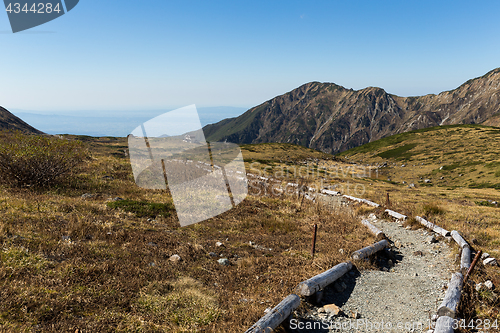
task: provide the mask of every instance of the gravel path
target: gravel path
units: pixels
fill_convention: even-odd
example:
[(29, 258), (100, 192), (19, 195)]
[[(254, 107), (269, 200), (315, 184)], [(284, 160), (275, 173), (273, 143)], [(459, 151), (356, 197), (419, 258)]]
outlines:
[[(291, 332), (307, 333), (312, 332), (426, 332), (430, 322), (430, 316), (436, 313), (437, 307), (444, 297), (445, 289), (453, 271), (452, 267), (453, 257), (445, 239), (436, 243), (432, 232), (421, 230), (408, 230), (397, 222), (381, 220), (371, 222), (384, 232), (392, 244), (392, 251), (386, 251), (385, 256), (379, 255), (377, 260), (381, 270), (351, 271), (333, 285), (326, 288), (320, 303), (314, 305), (307, 303), (307, 309), (296, 310), (295, 316), (296, 320), (291, 323)], [(337, 315), (326, 312), (323, 305), (334, 304), (341, 308), (342, 312)]]

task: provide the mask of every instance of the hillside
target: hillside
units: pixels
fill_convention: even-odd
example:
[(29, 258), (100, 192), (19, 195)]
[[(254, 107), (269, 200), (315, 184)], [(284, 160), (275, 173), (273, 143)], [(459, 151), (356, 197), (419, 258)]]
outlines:
[(39, 134), (43, 134), (43, 132), (39, 131), (11, 113), (11, 112), (0, 106), (0, 130), (18, 130), (27, 133)]
[(305, 84), (295, 90), (274, 98), (249, 110), (239, 117), (224, 120), (215, 124), (204, 127), (206, 137), (211, 141), (228, 141), (242, 144), (271, 142), (292, 143), (330, 153), (336, 153), (398, 133), (441, 125), (462, 124), (483, 124), (493, 126), (500, 125), (500, 67), (481, 77), (467, 81), (456, 89), (435, 95), (428, 95), (417, 97), (401, 97), (390, 94), (380, 88), (371, 87), (356, 91), (331, 83), (314, 82)]
[[(380, 169), (384, 176), (393, 182), (400, 183), (404, 182), (432, 186), (483, 188), (493, 188), (500, 189), (500, 128), (477, 125), (450, 125), (413, 131), (392, 136), (351, 149), (338, 155), (339, 157), (362, 164), (379, 165), (388, 165)], [(425, 183), (425, 179), (429, 178), (430, 182)]]

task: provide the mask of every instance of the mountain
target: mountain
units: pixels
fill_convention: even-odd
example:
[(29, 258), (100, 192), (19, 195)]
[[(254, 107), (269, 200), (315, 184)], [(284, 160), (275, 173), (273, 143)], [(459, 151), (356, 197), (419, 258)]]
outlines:
[(500, 67), (481, 77), (469, 80), (456, 89), (443, 92), (437, 95), (432, 94), (416, 97), (402, 97), (390, 94), (380, 88), (371, 87), (356, 91), (331, 83), (310, 82), (290, 92), (274, 98), (249, 110), (239, 117), (227, 119), (204, 127), (205, 135), (209, 141), (227, 141), (241, 144), (275, 142), (296, 144), (330, 153), (337, 153), (395, 134), (429, 127), (454, 124), (482, 124), (492, 126), (500, 126)]
[(18, 130), (26, 133), (39, 134), (44, 134), (44, 133), (31, 126), (4, 108), (0, 106), (0, 130)]

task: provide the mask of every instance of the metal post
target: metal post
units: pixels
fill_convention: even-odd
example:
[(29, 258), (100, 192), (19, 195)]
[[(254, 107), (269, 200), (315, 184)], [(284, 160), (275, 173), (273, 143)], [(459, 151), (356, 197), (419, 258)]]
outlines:
[(317, 224), (314, 224), (313, 231), (313, 237), (311, 250), (311, 254), (312, 258), (314, 258), (315, 250), (316, 241), (317, 229)]

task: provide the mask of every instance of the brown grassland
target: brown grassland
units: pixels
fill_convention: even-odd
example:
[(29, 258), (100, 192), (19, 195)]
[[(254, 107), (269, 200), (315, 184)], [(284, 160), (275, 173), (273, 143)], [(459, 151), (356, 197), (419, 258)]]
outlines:
[[(81, 140), (91, 155), (64, 183), (42, 190), (0, 186), (0, 331), (144, 332), (243, 332), (262, 316), (266, 308), (274, 306), (294, 290), (298, 283), (348, 259), (353, 251), (372, 243), (374, 239), (359, 222), (359, 214), (383, 211), (360, 206), (353, 210), (342, 210), (311, 202), (293, 194), (277, 195), (263, 186), (251, 189), (249, 196), (234, 209), (204, 222), (181, 228), (178, 223), (169, 191), (141, 189), (135, 185), (126, 151), (126, 138), (100, 138), (65, 136), (70, 140)], [(349, 151), (336, 158), (320, 152), (288, 144), (249, 145), (241, 147), (248, 171), (320, 187), (337, 186), (342, 192), (385, 204), (389, 192), (391, 208), (410, 217), (409, 225), (416, 226), (412, 217), (425, 215), (430, 221), (450, 230), (458, 229), (476, 250), (481, 249), (499, 259), (500, 209), (487, 200), (500, 202), (500, 129), (480, 126), (453, 126), (393, 136)], [(495, 291), (477, 292), (468, 286), (462, 305), (464, 318), (499, 319), (499, 299)], [(500, 286), (498, 267), (485, 267), (479, 264), (471, 279), (476, 283), (491, 279), (495, 285)], [(312, 260), (310, 253), (312, 225), (319, 224), (316, 256)], [(216, 261), (220, 258), (229, 258), (231, 266), (222, 266)], [(178, 263), (168, 260), (174, 253), (182, 257)], [(387, 167), (377, 168), (373, 166), (388, 161)], [(357, 264), (359, 269), (373, 267), (366, 265)], [(224, 247), (215, 246), (219, 240)], [(114, 201), (117, 196), (126, 200)]]
[[(89, 151), (90, 158), (64, 182), (47, 189), (32, 189), (3, 186), (0, 190), (0, 331), (107, 332), (243, 332), (264, 314), (264, 309), (275, 305), (292, 292), (298, 283), (348, 258), (349, 254), (361, 246), (371, 244), (374, 240), (357, 221), (355, 214), (332, 210), (291, 195), (279, 196), (249, 195), (237, 208), (204, 222), (181, 228), (178, 223), (169, 193), (162, 190), (145, 190), (135, 186), (129, 162), (124, 153), (127, 147), (125, 138), (95, 138), (69, 136), (69, 140), (80, 139)], [(288, 155), (292, 161), (323, 154), (292, 146)], [(311, 232), (313, 223), (319, 224), (317, 252), (313, 261), (310, 256)], [(231, 266), (222, 266), (216, 261), (222, 257), (229, 258)], [(168, 260), (174, 253), (182, 258), (178, 263)], [(116, 196), (127, 200), (113, 201)], [(219, 240), (225, 247), (216, 247)], [(253, 153), (246, 150), (245, 158)], [(250, 246), (250, 241), (261, 247)], [(346, 250), (341, 255), (339, 248)]]

